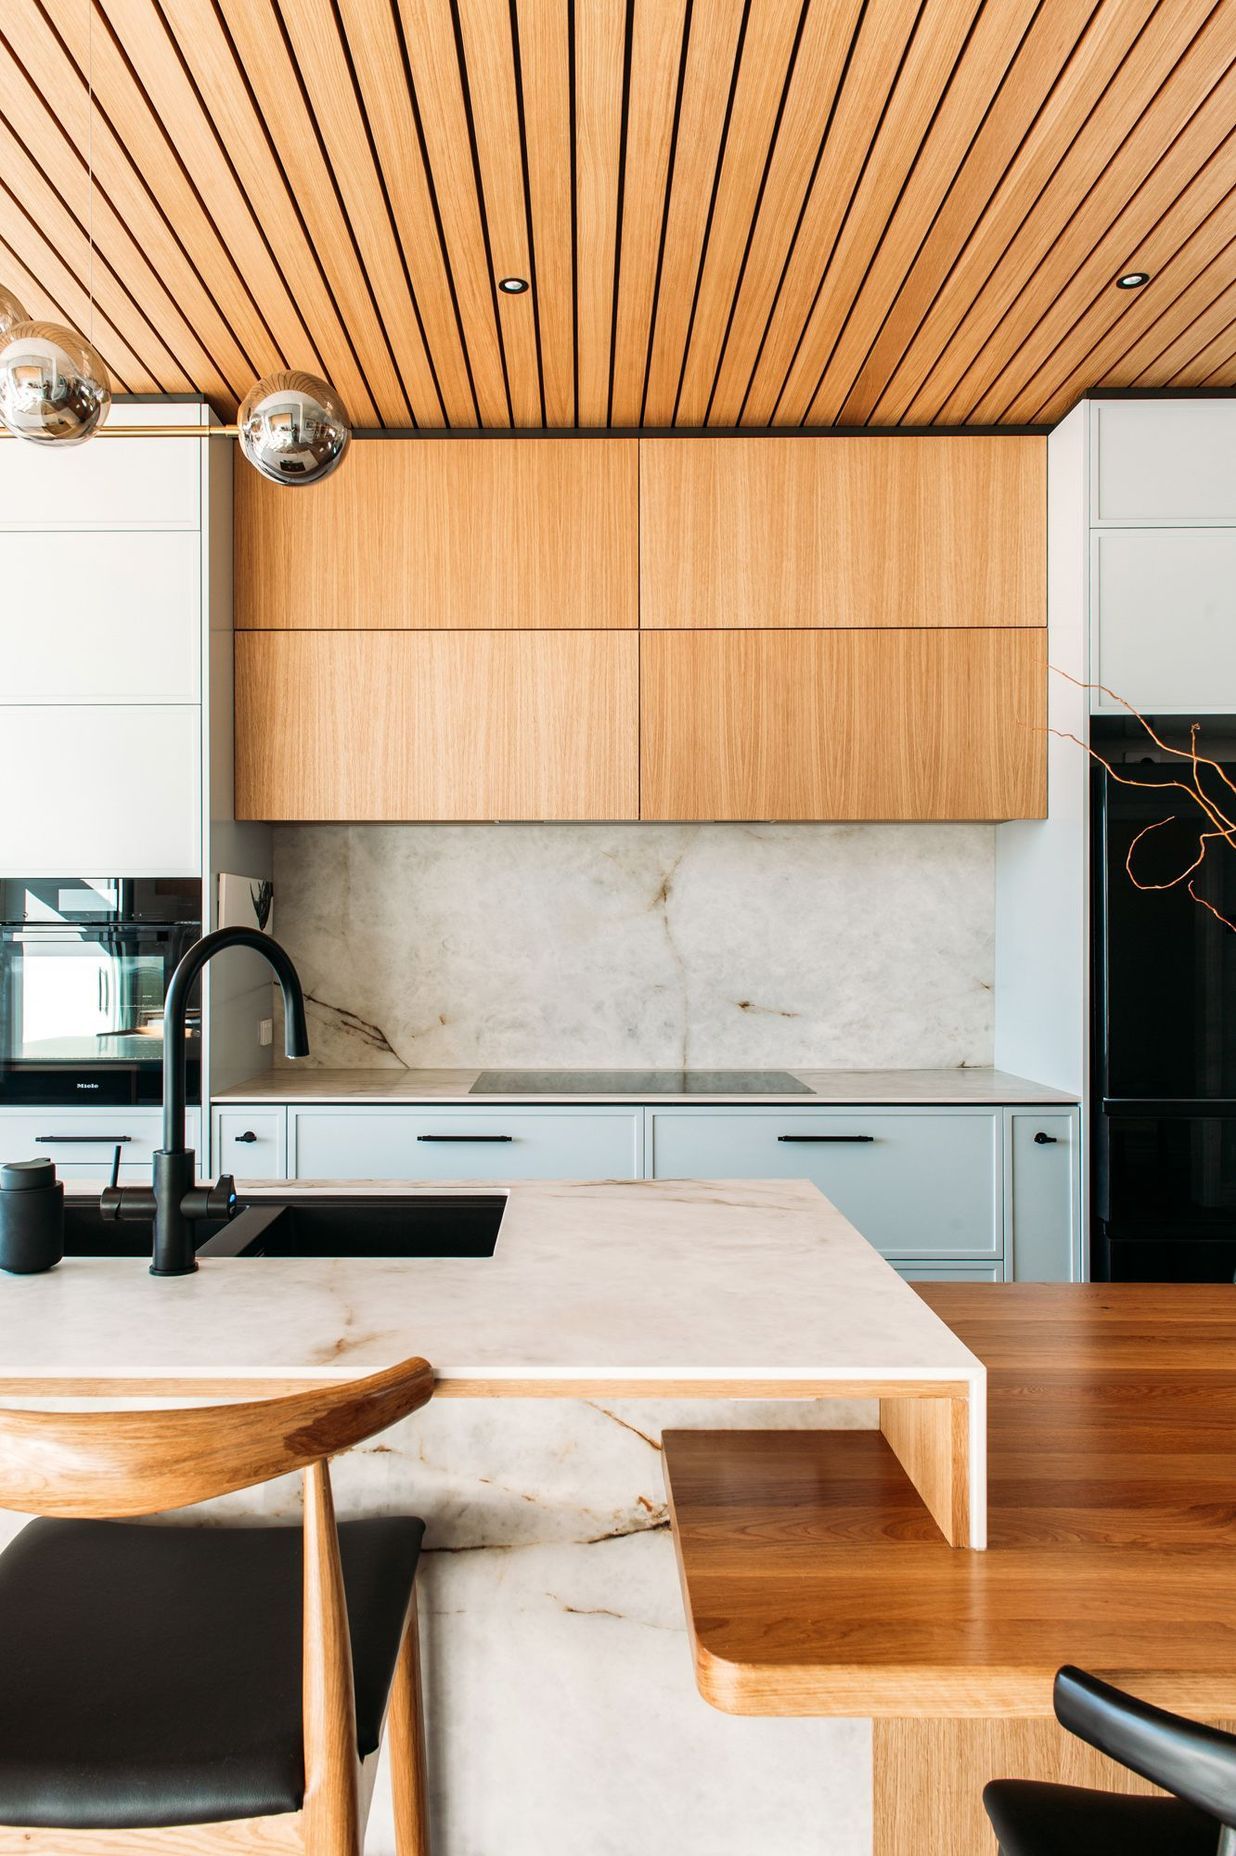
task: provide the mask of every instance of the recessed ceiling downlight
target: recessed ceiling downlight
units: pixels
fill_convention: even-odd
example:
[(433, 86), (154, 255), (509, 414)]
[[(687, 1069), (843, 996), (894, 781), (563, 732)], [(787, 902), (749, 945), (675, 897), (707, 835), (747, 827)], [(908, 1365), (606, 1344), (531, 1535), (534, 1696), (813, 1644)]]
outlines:
[(498, 288), (504, 293), (510, 295), (517, 295), (525, 293), (529, 287), (528, 280), (514, 276), (507, 276), (499, 279)]
[(1118, 288), (1126, 290), (1138, 289), (1150, 281), (1150, 274), (1143, 271), (1131, 271), (1122, 275), (1116, 280)]

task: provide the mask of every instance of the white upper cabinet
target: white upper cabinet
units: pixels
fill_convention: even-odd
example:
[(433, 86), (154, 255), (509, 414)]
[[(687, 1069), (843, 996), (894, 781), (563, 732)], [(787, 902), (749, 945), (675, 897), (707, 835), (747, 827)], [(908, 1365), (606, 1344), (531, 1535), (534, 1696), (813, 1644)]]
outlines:
[(0, 535), (3, 587), (0, 597), (0, 703), (197, 703), (200, 689), (201, 546), (197, 531), (172, 532), (10, 532)]
[(201, 711), (197, 706), (11, 706), (0, 708), (0, 874), (30, 876), (89, 871), (120, 872), (129, 875), (192, 875), (200, 869), (202, 828), (200, 803)]
[[(201, 527), (201, 440), (194, 437), (133, 442), (109, 437), (99, 437), (66, 449), (7, 439), (0, 441), (0, 531)], [(113, 406), (108, 425), (165, 425), (171, 423), (199, 423), (200, 407), (163, 403)]]
[(1236, 523), (1236, 399), (1184, 399), (1097, 401), (1091, 408), (1091, 521), (1097, 524)]
[[(1092, 679), (1145, 714), (1207, 714), (1236, 712), (1236, 527), (1157, 527), (1094, 531), (1091, 541)], [(1096, 689), (1092, 704), (1096, 711), (1120, 713), (1120, 705)]]

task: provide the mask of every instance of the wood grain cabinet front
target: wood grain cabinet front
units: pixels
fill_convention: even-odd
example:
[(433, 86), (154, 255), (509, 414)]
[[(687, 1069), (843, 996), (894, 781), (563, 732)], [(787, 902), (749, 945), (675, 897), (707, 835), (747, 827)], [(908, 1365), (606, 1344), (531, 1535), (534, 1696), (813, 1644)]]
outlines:
[(1039, 629), (714, 631), (645, 633), (641, 640), (641, 817), (656, 820), (978, 820), (1044, 817), (1046, 810), (1046, 635)]
[(1042, 437), (908, 436), (645, 439), (640, 444), (641, 624), (645, 629), (750, 628), (1044, 627), (1046, 620), (1046, 442)]
[(236, 810), (238, 819), (295, 820), (449, 821), (634, 819), (638, 814), (637, 634), (617, 632), (339, 632), (249, 632), (236, 637)]
[(239, 629), (279, 630), (634, 629), (637, 625), (637, 441), (596, 439), (434, 439), (357, 441), (339, 470), (305, 497), (291, 494), (252, 471), (236, 471), (236, 624)]

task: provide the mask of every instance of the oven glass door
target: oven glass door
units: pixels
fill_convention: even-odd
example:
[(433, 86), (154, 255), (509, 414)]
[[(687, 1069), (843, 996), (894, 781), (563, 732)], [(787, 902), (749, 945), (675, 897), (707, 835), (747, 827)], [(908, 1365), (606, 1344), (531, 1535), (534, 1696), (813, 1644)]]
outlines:
[(41, 1064), (158, 1063), (161, 1059), (161, 1025), (168, 937), (160, 932), (129, 928), (39, 927), (8, 929), (4, 933), (8, 1000), (6, 1060), (12, 1064)]

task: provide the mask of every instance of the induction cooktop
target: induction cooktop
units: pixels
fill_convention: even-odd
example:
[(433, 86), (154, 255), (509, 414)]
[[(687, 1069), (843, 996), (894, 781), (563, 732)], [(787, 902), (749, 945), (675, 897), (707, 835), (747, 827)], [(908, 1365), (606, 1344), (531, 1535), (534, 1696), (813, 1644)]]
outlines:
[(601, 1070), (489, 1070), (479, 1075), (468, 1093), (491, 1095), (528, 1094), (542, 1096), (574, 1095), (643, 1097), (659, 1095), (711, 1096), (716, 1095), (811, 1094), (809, 1087), (794, 1076), (781, 1071), (673, 1070)]

